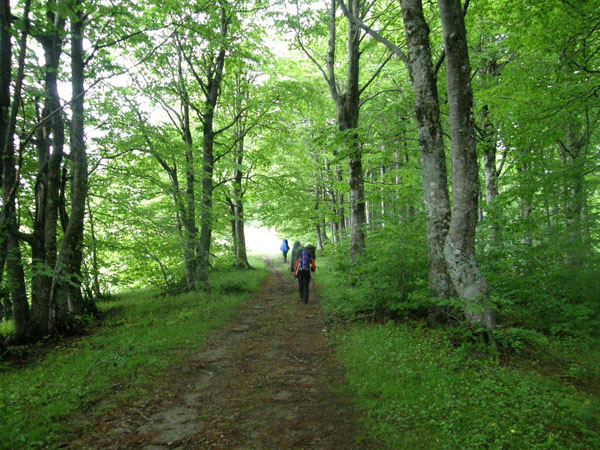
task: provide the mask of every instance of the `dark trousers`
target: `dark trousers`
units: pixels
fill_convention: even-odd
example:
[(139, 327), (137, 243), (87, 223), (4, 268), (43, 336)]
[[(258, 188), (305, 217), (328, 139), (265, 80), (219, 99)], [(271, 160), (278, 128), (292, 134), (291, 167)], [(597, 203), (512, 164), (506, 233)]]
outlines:
[(299, 294), (304, 303), (308, 303), (309, 293), (309, 288), (311, 276), (310, 271), (299, 270), (297, 280), (298, 282)]
[(288, 251), (282, 251), (283, 255), (284, 263), (287, 262), (287, 255)]

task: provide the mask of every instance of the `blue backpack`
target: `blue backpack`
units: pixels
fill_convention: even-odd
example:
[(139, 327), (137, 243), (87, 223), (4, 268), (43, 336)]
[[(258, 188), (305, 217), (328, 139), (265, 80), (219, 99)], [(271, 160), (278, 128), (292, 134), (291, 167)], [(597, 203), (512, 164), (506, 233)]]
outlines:
[(298, 267), (298, 271), (303, 270), (309, 271), (310, 269), (310, 265), (311, 255), (309, 251), (305, 249), (301, 252), (300, 258), (300, 262)]

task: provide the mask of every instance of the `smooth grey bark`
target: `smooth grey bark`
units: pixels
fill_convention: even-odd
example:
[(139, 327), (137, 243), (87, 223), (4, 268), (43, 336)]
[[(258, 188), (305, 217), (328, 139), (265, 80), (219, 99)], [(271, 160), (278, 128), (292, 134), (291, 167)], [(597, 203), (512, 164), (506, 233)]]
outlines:
[(386, 225), (387, 217), (387, 211), (388, 211), (386, 199), (385, 180), (385, 176), (386, 174), (384, 166), (380, 166), (380, 178), (381, 186), (380, 190), (381, 200), (381, 226), (383, 229)]
[(244, 190), (242, 185), (244, 173), (241, 168), (243, 163), (244, 155), (244, 130), (237, 126), (237, 135), (236, 166), (234, 171), (233, 190), (233, 213), (235, 252), (235, 261), (234, 265), (239, 268), (247, 270), (251, 268), (247, 258), (247, 253), (244, 226), (245, 226), (243, 198), (244, 194)]
[[(0, 0), (0, 189), (2, 186), (5, 148), (8, 135), (10, 112), (10, 85), (12, 77), (12, 52), (11, 31), (12, 25), (10, 5), (10, 0)], [(6, 260), (7, 244), (7, 235), (6, 231), (3, 227), (4, 220), (2, 211), (0, 209), (0, 283), (2, 280)], [(10, 315), (12, 315), (12, 303), (10, 306)], [(5, 296), (8, 300), (9, 295)]]
[(10, 0), (0, 0), (0, 185), (3, 175), (4, 151), (8, 135), (10, 112), (10, 85), (12, 77), (12, 49), (11, 34), (12, 22), (10, 4)]
[[(336, 106), (336, 122), (339, 132), (343, 135), (349, 156), (348, 166), (350, 194), (350, 261), (355, 263), (359, 256), (365, 253), (365, 229), (366, 220), (361, 148), (359, 140), (358, 132), (360, 97), (359, 78), (360, 44), (361, 36), (360, 27), (348, 18), (347, 63), (347, 72), (342, 91), (336, 79), (335, 71), (336, 23), (337, 0), (330, 0), (329, 9), (329, 36), (326, 66), (326, 72), (304, 46), (299, 36), (298, 41), (303, 50), (311, 60), (320, 70), (328, 84), (332, 98)], [(339, 197), (338, 216), (338, 230), (342, 231), (346, 225), (343, 204), (343, 197), (340, 193)], [(348, 8), (352, 14), (359, 15), (360, 5), (360, 0), (351, 0)], [(341, 172), (337, 171), (337, 182), (341, 181)]]
[[(6, 262), (7, 282), (13, 307), (14, 331), (12, 338), (13, 343), (24, 342), (30, 338), (30, 311), (27, 297), (21, 251), (19, 243), (19, 232), (16, 214), (16, 196), (19, 185), (19, 174), (16, 168), (14, 139), (15, 135), (17, 118), (20, 104), (29, 29), (30, 0), (27, 0), (24, 5), (23, 24), (19, 48), (17, 72), (13, 98), (9, 106), (9, 112), (6, 124), (6, 133), (3, 139), (2, 157), (3, 161), (2, 189), (3, 199), (0, 229), (0, 234), (6, 237)], [(3, 27), (11, 22), (10, 7), (8, 3), (2, 5), (2, 19)], [(9, 74), (12, 67), (10, 58), (4, 63), (9, 62)]]
[(84, 30), (84, 14), (81, 8), (83, 0), (79, 0), (75, 3), (71, 24), (71, 71), (72, 97), (71, 103), (72, 113), (70, 132), (70, 158), (72, 162), (71, 205), (69, 220), (61, 243), (56, 262), (55, 273), (52, 283), (51, 298), (51, 327), (59, 330), (70, 328), (71, 316), (82, 314), (85, 308), (81, 294), (81, 268), (85, 210), (88, 182), (88, 170), (86, 148), (84, 137), (84, 52), (83, 48)]
[[(342, 228), (343, 220), (343, 205), (339, 205), (336, 192), (333, 186), (333, 177), (328, 159), (325, 157), (324, 164), (327, 184), (328, 186), (324, 190), (324, 195), (326, 191), (329, 198), (329, 205), (333, 216), (337, 216), (339, 220), (332, 220), (330, 224), (331, 228), (332, 239), (334, 243), (338, 242), (342, 237), (343, 232)], [(341, 221), (339, 209), (341, 210)]]
[(444, 251), (445, 244), (450, 222), (450, 206), (447, 182), (446, 161), (436, 79), (432, 62), (429, 38), (429, 28), (423, 14), (421, 0), (402, 0), (401, 4), (407, 43), (410, 70), (415, 101), (415, 113), (418, 129), (425, 209), (427, 216), (427, 236), (429, 275), (428, 287), (435, 297), (447, 298), (454, 295), (454, 289), (448, 271)]
[[(366, 252), (365, 241), (365, 227), (366, 221), (364, 188), (362, 162), (362, 153), (359, 140), (358, 132), (360, 92), (359, 88), (360, 32), (360, 27), (348, 19), (348, 42), (346, 91), (343, 97), (339, 95), (334, 97), (338, 111), (338, 130), (346, 133), (350, 152), (349, 169), (350, 201), (350, 262), (356, 262), (360, 256)], [(359, 16), (360, 0), (352, 0), (350, 4), (350, 10), (353, 15)], [(336, 7), (336, 1), (332, 0), (332, 8)], [(333, 75), (333, 66), (329, 72)], [(332, 79), (334, 87), (336, 79)], [(335, 21), (335, 14), (331, 20)]]
[(315, 179), (314, 198), (314, 204), (313, 208), (315, 212), (315, 233), (317, 248), (321, 252), (323, 249), (323, 242), (322, 238), (321, 225), (319, 217), (320, 197), (319, 189), (319, 185), (320, 179)]
[(502, 247), (503, 243), (500, 222), (500, 214), (495, 204), (495, 200), (498, 194), (498, 181), (501, 174), (505, 159), (504, 156), (498, 165), (497, 158), (497, 148), (496, 129), (490, 121), (487, 104), (483, 106), (482, 113), (483, 117), (482, 124), (482, 136), (485, 182), (486, 203), (489, 211), (489, 218), (491, 221), (491, 230), (490, 243), (495, 248)]
[(241, 74), (237, 73), (235, 78), (234, 85), (235, 92), (234, 107), (234, 114), (235, 140), (233, 150), (233, 155), (235, 159), (235, 166), (233, 172), (233, 190), (232, 200), (233, 232), (235, 259), (234, 266), (238, 268), (246, 270), (251, 269), (247, 256), (245, 229), (244, 204), (243, 199), (245, 192), (243, 182), (245, 174), (243, 167), (245, 152), (245, 138), (252, 124), (248, 124), (245, 112), (245, 104), (249, 99), (249, 86), (251, 82), (250, 77), (246, 74)]
[(31, 314), (32, 326), (37, 335), (44, 335), (49, 331), (50, 300), (52, 281), (51, 271), (55, 268), (57, 253), (57, 236), (61, 180), (61, 167), (63, 158), (65, 138), (64, 124), (58, 88), (58, 78), (60, 58), (63, 50), (63, 45), (65, 20), (54, 1), (49, 1), (46, 6), (47, 30), (36, 37), (41, 43), (45, 54), (44, 81), (44, 105), (40, 120), (42, 124), (39, 131), (37, 144), (38, 154), (38, 173), (35, 186), (36, 198), (32, 248), (32, 259), (34, 270), (31, 281), (32, 285)]
[(195, 289), (196, 265), (196, 256), (197, 236), (198, 232), (196, 224), (195, 175), (193, 141), (190, 124), (190, 101), (184, 79), (182, 67), (182, 48), (178, 45), (178, 72), (180, 95), (182, 102), (181, 130), (182, 136), (185, 146), (185, 175), (186, 181), (185, 200), (179, 198), (178, 193), (179, 208), (184, 230), (184, 257), (186, 284), (188, 290)]
[(460, 0), (437, 0), (442, 24), (446, 59), (447, 88), (449, 103), (449, 118), (451, 129), (451, 139), (453, 198), (451, 221), (444, 249), (448, 270), (457, 294), (466, 301), (465, 314), (468, 322), (485, 327), (491, 333), (494, 327), (494, 315), (488, 304), (488, 289), (486, 281), (477, 264), (475, 253), (475, 233), (477, 222), (477, 214), (479, 187), (479, 181), (473, 112), (473, 97), (470, 79), (471, 74), (464, 17)]
[(214, 113), (218, 100), (224, 72), (224, 64), (226, 56), (225, 41), (227, 36), (230, 19), (227, 15), (224, 7), (220, 7), (220, 35), (221, 43), (213, 64), (206, 68), (206, 83), (205, 87), (206, 97), (204, 110), (202, 115), (203, 119), (203, 168), (201, 182), (201, 221), (200, 234), (196, 249), (196, 262), (194, 284), (196, 289), (208, 289), (208, 276), (210, 249), (212, 236), (213, 207), (213, 179), (214, 161), (213, 148), (215, 132), (214, 127)]
[(585, 175), (585, 167), (588, 133), (589, 127), (579, 127), (573, 122), (568, 122), (565, 128), (565, 142), (559, 141), (562, 161), (567, 169), (565, 173), (562, 189), (563, 193), (564, 228), (567, 234), (568, 247), (567, 252), (567, 264), (579, 266), (583, 264), (583, 218), (584, 206), (586, 201), (584, 185)]
[[(365, 209), (366, 227), (370, 229), (372, 224), (372, 212), (371, 201), (367, 198), (365, 201)], [(370, 170), (366, 170), (365, 173), (365, 178), (371, 182), (372, 182), (372, 171)]]
[(342, 0), (338, 0), (344, 12), (349, 19), (357, 23), (375, 39), (387, 47), (406, 64), (412, 83), (415, 96), (416, 117), (419, 135), (425, 207), (427, 215), (427, 232), (429, 272), (428, 286), (433, 295), (437, 297), (447, 298), (454, 295), (454, 288), (448, 273), (443, 250), (450, 220), (450, 211), (445, 158), (436, 81), (436, 70), (432, 64), (429, 40), (429, 28), (423, 14), (421, 0), (402, 0), (401, 5), (409, 54), (405, 55), (400, 48), (366, 25), (344, 7)]
[(103, 295), (100, 288), (99, 275), (99, 269), (97, 253), (97, 241), (95, 232), (94, 219), (93, 212), (89, 201), (89, 197), (86, 198), (88, 213), (88, 217), (90, 228), (91, 249), (92, 257), (92, 269), (91, 273), (92, 279), (92, 294), (95, 298), (99, 298)]

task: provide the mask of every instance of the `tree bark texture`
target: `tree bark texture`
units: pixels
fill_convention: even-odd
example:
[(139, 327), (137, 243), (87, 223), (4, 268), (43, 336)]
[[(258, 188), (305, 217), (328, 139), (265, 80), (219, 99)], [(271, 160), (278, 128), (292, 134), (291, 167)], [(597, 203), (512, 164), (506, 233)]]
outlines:
[(421, 0), (402, 0), (401, 4), (412, 76), (412, 82), (415, 99), (415, 113), (418, 129), (425, 209), (427, 216), (427, 236), (429, 272), (428, 285), (431, 292), (436, 297), (447, 298), (454, 295), (454, 289), (448, 271), (444, 251), (445, 244), (450, 222), (450, 206), (447, 182), (446, 161), (436, 80), (433, 68), (429, 39), (429, 28), (423, 14)]
[(251, 269), (247, 257), (246, 243), (244, 225), (245, 227), (243, 198), (244, 192), (242, 184), (243, 178), (243, 172), (241, 168), (243, 163), (244, 153), (244, 130), (238, 128), (237, 139), (238, 142), (236, 154), (236, 168), (234, 171), (233, 192), (235, 235), (235, 266), (244, 269)]
[[(10, 112), (10, 85), (12, 74), (11, 15), (10, 4), (10, 0), (0, 0), (0, 189), (3, 185), (4, 158), (6, 143), (8, 135)], [(0, 209), (0, 281), (2, 281), (6, 259), (7, 245), (7, 234), (4, 225), (3, 211)], [(12, 304), (10, 314), (12, 317)], [(8, 293), (6, 298), (9, 298)]]
[(45, 56), (44, 79), (44, 89), (45, 99), (41, 118), (42, 124), (38, 138), (38, 174), (36, 182), (36, 211), (34, 221), (32, 256), (34, 271), (32, 278), (32, 298), (31, 313), (32, 325), (36, 333), (40, 335), (46, 334), (49, 328), (51, 285), (52, 287), (52, 271), (55, 267), (57, 254), (57, 235), (61, 179), (61, 168), (64, 150), (65, 137), (64, 124), (58, 89), (58, 75), (60, 59), (62, 52), (64, 27), (65, 23), (60, 11), (51, 12), (51, 4), (47, 5), (48, 13), (47, 32), (39, 37), (43, 47)]
[(450, 276), (458, 295), (466, 301), (465, 313), (468, 322), (486, 327), (490, 332), (494, 327), (494, 314), (487, 304), (488, 289), (485, 279), (478, 266), (475, 255), (475, 233), (476, 229), (479, 187), (478, 169), (473, 116), (473, 98), (470, 80), (471, 75), (464, 19), (460, 0), (438, 0), (440, 15), (442, 24), (446, 59), (447, 87), (449, 102), (449, 117), (451, 129), (451, 140), (453, 195), (452, 216), (444, 250)]
[(491, 231), (490, 242), (493, 247), (497, 248), (503, 245), (502, 241), (499, 212), (495, 204), (495, 200), (498, 194), (498, 181), (501, 169), (498, 169), (497, 160), (497, 142), (495, 134), (496, 130), (491, 121), (490, 123), (487, 104), (483, 108), (483, 121), (482, 125), (484, 166), (485, 180), (486, 202), (489, 213), (489, 218), (491, 222)]
[(226, 51), (224, 47), (230, 19), (227, 15), (225, 9), (220, 7), (221, 19), (220, 30), (221, 46), (216, 56), (215, 63), (207, 69), (206, 98), (205, 108), (203, 114), (203, 168), (201, 186), (201, 228), (196, 253), (196, 272), (194, 282), (196, 289), (208, 289), (208, 277), (209, 261), (212, 233), (213, 180), (214, 158), (213, 152), (214, 136), (214, 114), (218, 99), (224, 71), (224, 64), (226, 56)]
[(189, 97), (183, 74), (182, 63), (182, 49), (178, 46), (178, 68), (179, 86), (182, 103), (182, 115), (181, 132), (185, 147), (185, 169), (186, 181), (185, 200), (180, 203), (180, 208), (184, 232), (184, 256), (186, 285), (188, 290), (192, 290), (195, 286), (196, 266), (197, 229), (196, 222), (195, 178), (194, 155), (193, 140), (190, 125), (190, 112)]
[[(335, 56), (335, 28), (337, 4), (335, 0), (331, 0), (330, 15), (330, 26), (329, 47), (327, 63), (328, 73), (328, 81), (331, 94), (336, 106), (338, 131), (344, 133), (350, 156), (349, 163), (350, 207), (350, 262), (356, 262), (360, 255), (365, 254), (365, 232), (366, 218), (361, 150), (358, 134), (360, 89), (359, 91), (360, 27), (353, 21), (348, 18), (347, 69), (347, 75), (345, 85), (345, 92), (339, 93), (334, 72)], [(360, 0), (350, 0), (349, 7), (351, 14), (359, 16)], [(340, 217), (340, 224), (344, 224), (343, 217)], [(343, 207), (337, 211), (343, 211)]]
[(60, 247), (56, 262), (55, 273), (52, 285), (52, 293), (51, 298), (53, 310), (52, 325), (58, 329), (69, 327), (73, 315), (83, 314), (84, 308), (80, 291), (81, 279), (81, 269), (83, 237), (88, 175), (86, 148), (84, 137), (84, 58), (83, 41), (84, 25), (82, 3), (79, 1), (74, 5), (75, 9), (71, 25), (71, 77), (73, 98), (71, 102), (72, 114), (70, 140), (70, 153), (72, 162), (71, 207), (69, 220)]
[[(3, 166), (2, 186), (3, 198), (0, 232), (6, 239), (6, 262), (7, 282), (13, 307), (14, 331), (13, 342), (24, 342), (30, 338), (30, 311), (27, 297), (21, 251), (18, 236), (19, 231), (16, 215), (16, 195), (19, 184), (19, 175), (16, 168), (14, 139), (16, 128), (17, 117), (20, 106), (21, 93), (24, 74), (25, 57), (29, 30), (29, 21), (30, 1), (28, 0), (24, 4), (23, 21), (23, 28), (19, 48), (17, 76), (14, 89), (14, 94), (7, 120), (2, 152)], [(10, 8), (8, 4), (2, 4), (3, 22), (3, 28), (6, 23), (10, 24)], [(9, 74), (12, 66), (9, 62)], [(10, 29), (7, 30), (10, 36)]]

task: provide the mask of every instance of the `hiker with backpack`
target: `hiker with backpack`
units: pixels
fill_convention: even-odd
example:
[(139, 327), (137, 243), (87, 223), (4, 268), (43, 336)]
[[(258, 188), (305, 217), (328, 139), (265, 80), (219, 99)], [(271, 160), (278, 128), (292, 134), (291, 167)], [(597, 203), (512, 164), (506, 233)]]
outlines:
[(294, 266), (298, 257), (300, 253), (301, 247), (301, 245), (299, 241), (295, 241), (292, 248), (290, 262), (290, 272), (294, 272)]
[(281, 250), (283, 254), (283, 259), (285, 264), (287, 261), (287, 254), (289, 250), (289, 246), (288, 241), (287, 239), (283, 239), (280, 249)]
[(300, 254), (296, 261), (294, 269), (294, 274), (298, 282), (299, 294), (304, 303), (308, 303), (309, 291), (309, 287), (311, 276), (311, 272), (315, 272), (316, 268), (315, 263), (310, 251), (306, 247), (300, 250)]

